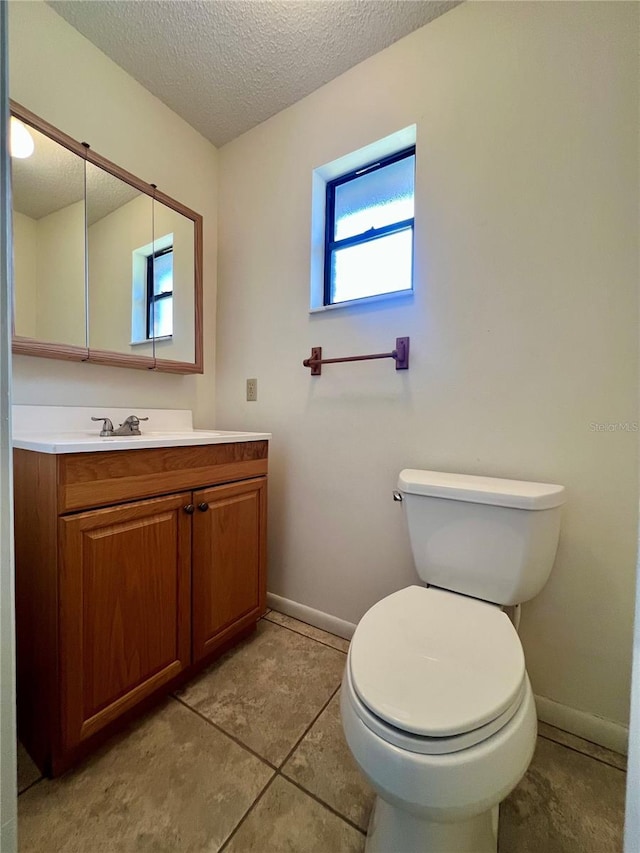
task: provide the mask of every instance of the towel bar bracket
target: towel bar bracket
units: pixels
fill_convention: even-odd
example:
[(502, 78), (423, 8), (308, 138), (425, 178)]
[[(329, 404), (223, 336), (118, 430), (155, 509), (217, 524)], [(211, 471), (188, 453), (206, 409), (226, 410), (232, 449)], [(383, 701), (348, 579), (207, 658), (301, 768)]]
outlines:
[(409, 351), (410, 337), (401, 337), (396, 339), (396, 349), (393, 351), (397, 354), (394, 356), (396, 363), (396, 370), (400, 370), (409, 369)]
[(311, 357), (307, 360), (311, 369), (311, 376), (321, 375), (322, 371), (322, 347), (312, 347), (311, 352)]

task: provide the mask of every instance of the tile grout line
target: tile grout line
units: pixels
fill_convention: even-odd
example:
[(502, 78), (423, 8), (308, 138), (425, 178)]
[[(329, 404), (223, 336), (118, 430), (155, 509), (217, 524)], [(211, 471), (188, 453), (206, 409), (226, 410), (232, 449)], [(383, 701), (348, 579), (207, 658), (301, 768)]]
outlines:
[[(602, 750), (612, 754), (617, 755), (626, 760), (627, 756), (626, 753), (621, 753), (603, 746), (587, 738), (577, 735), (541, 720), (538, 720), (538, 723), (543, 723), (547, 728), (576, 739), (581, 742), (588, 744), (598, 750)], [(540, 736), (558, 743), (562, 742), (547, 734), (540, 734)], [(585, 751), (577, 750), (590, 757), (594, 757)]]
[(269, 617), (273, 614), (286, 617), (296, 623), (304, 625), (312, 629), (344, 641), (349, 643), (350, 641), (315, 626), (274, 610), (272, 609), (261, 618), (274, 624), (292, 631), (329, 647), (337, 651), (342, 651), (342, 650), (322, 640), (305, 633), (290, 625), (285, 625)]
[(333, 691), (329, 697), (307, 727), (304, 732), (286, 755), (282, 762), (278, 766), (277, 770), (281, 770), (300, 745), (311, 729), (336, 695), (340, 689), (341, 682)]
[[(274, 769), (275, 773), (233, 830), (220, 849), (219, 853), (223, 852), (237, 832), (266, 793), (268, 789), (274, 782), (279, 777), (295, 787), (302, 793), (314, 801), (362, 835), (366, 836), (366, 831), (363, 830), (349, 818), (340, 813), (334, 808), (295, 780), (284, 774), (283, 769), (287, 762), (295, 752), (319, 718), (339, 691), (341, 685), (338, 685), (309, 724), (303, 733), (284, 758), (279, 767), (275, 767), (269, 762), (265, 762)], [(224, 730), (220, 730), (225, 734)]]
[[(307, 796), (345, 823), (361, 834), (367, 836), (365, 832), (349, 818), (342, 814), (315, 794), (307, 789), (296, 780), (285, 775), (281, 769), (297, 749), (339, 690), (341, 685), (338, 685), (288, 753), (282, 762), (279, 768), (264, 758), (196, 710), (172, 693), (169, 697), (221, 733), (268, 767), (274, 772), (268, 781), (225, 840), (219, 849), (219, 853), (223, 852), (243, 824), (277, 778), (281, 778), (298, 789), (303, 795)], [(20, 792), (20, 796), (46, 779), (41, 776)]]
[(338, 693), (341, 687), (340, 683), (308, 726), (302, 735), (294, 745), (281, 763), (276, 773), (287, 781), (291, 783), (301, 791), (360, 833), (366, 836), (366, 831), (363, 830), (349, 819), (319, 797), (292, 778), (291, 778), (284, 773), (284, 768), (289, 760), (297, 750), (310, 731), (331, 702)]
[(302, 792), (332, 813), (341, 820), (349, 825), (363, 835), (366, 836), (367, 832), (360, 827), (349, 818), (342, 814), (334, 807), (322, 800), (319, 796), (308, 790), (300, 783), (296, 780), (286, 775), (282, 771), (278, 771), (277, 775), (292, 784)]
[(599, 763), (617, 770), (623, 773), (627, 773), (627, 770), (607, 761), (579, 749), (573, 746), (570, 746), (560, 741), (542, 734), (538, 732), (538, 737), (539, 737), (563, 747), (583, 756), (589, 759), (597, 761)]
[(268, 618), (268, 615), (261, 618), (278, 627), (285, 629), (318, 643), (326, 647), (345, 655), (349, 654), (348, 653), (316, 638), (297, 630), (289, 626), (283, 625)]
[(219, 732), (266, 765), (272, 770), (278, 772), (278, 767), (245, 744), (238, 738), (225, 730), (219, 725), (205, 716), (199, 711), (191, 706), (182, 699), (174, 694), (171, 694), (171, 698), (193, 713), (199, 718)]
[[(278, 766), (262, 756), (235, 736), (224, 729), (174, 693), (168, 696), (224, 736), (272, 770), (273, 774), (257, 797), (252, 803), (220, 847), (218, 853), (223, 853), (233, 838), (271, 786), (278, 776), (295, 787), (304, 794), (362, 835), (367, 835), (360, 827), (312, 792), (304, 788), (300, 783), (284, 774), (281, 770), (298, 748), (317, 721), (340, 690), (340, 682), (331, 693)], [(347, 654), (336, 648), (287, 626), (282, 625), (267, 619), (268, 614), (260, 618), (278, 627), (283, 628), (345, 655)], [(45, 777), (41, 777), (25, 789), (22, 794), (41, 781)]]
[(40, 777), (29, 784), (23, 790), (19, 791), (17, 796), (19, 797), (41, 782), (45, 780), (46, 777), (41, 775)]
[[(542, 723), (547, 728), (570, 736), (582, 742), (587, 743), (597, 748), (605, 750), (617, 754), (621, 754), (602, 746), (596, 742), (582, 736), (573, 733), (567, 730), (546, 722), (538, 718), (538, 724)], [(540, 735), (549, 739), (551, 739), (548, 735)]]
[(238, 739), (229, 733), (178, 697), (172, 694), (172, 698), (222, 734), (255, 757), (275, 772), (265, 787), (253, 802), (220, 848), (219, 853), (222, 853), (241, 826), (245, 821), (277, 777), (280, 777), (295, 787), (359, 833), (366, 836), (366, 831), (363, 830), (349, 818), (342, 814), (315, 794), (296, 781), (285, 774), (283, 768), (301, 744), (317, 721), (340, 690), (340, 683), (332, 692), (328, 698), (286, 755), (278, 767), (273, 764)]
[(220, 847), (218, 853), (223, 853), (240, 828), (246, 821), (251, 813), (264, 796), (279, 774), (277, 770), (276, 771), (263, 789), (252, 803)]
[(299, 746), (302, 741), (336, 695), (340, 689), (341, 685), (340, 683), (332, 692), (329, 697), (308, 725), (302, 734), (297, 740), (278, 766), (262, 756), (234, 735), (228, 732), (218, 724), (205, 716), (199, 711), (191, 706), (175, 694), (171, 694), (171, 698), (193, 713), (202, 720), (233, 741), (239, 746), (251, 754), (277, 773), (279, 772)]

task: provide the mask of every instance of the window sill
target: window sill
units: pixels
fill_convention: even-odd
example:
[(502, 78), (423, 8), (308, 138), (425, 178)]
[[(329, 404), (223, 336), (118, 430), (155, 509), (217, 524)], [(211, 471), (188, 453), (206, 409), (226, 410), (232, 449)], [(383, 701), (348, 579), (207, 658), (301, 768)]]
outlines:
[[(134, 346), (149, 345), (154, 343), (154, 339), (145, 339), (143, 340), (130, 341), (130, 346)], [(166, 336), (155, 338), (155, 342), (168, 341), (172, 341), (173, 335), (168, 335), (170, 336)]]
[(414, 293), (413, 289), (404, 290), (364, 297), (357, 299), (345, 301), (328, 305), (314, 306), (309, 309), (309, 314), (320, 313), (341, 308), (361, 306), (374, 303), (401, 298), (413, 297)]

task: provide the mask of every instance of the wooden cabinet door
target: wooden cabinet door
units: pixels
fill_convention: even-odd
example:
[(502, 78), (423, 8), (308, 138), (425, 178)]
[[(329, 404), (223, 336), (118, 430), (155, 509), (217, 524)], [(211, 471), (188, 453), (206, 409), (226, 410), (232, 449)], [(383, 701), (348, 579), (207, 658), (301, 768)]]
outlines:
[(192, 636), (194, 661), (201, 659), (214, 650), (238, 630), (254, 621), (264, 611), (266, 591), (266, 477), (194, 492), (193, 501), (196, 507), (193, 528), (193, 575)]
[(115, 508), (102, 509), (60, 518), (60, 661), (63, 743), (69, 749), (96, 732), (182, 671), (190, 662), (191, 517), (182, 507), (191, 504), (191, 492), (164, 498), (142, 501)]

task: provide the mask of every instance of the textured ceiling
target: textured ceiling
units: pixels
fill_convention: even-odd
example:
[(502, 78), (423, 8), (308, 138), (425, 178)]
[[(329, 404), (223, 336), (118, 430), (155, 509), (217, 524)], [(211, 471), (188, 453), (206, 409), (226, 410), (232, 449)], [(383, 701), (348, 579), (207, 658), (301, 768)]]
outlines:
[[(13, 206), (15, 210), (33, 219), (38, 220), (84, 198), (84, 160), (58, 143), (33, 128), (28, 128), (35, 142), (34, 155), (25, 159), (12, 159)], [(138, 190), (88, 162), (86, 179), (87, 187), (87, 224), (91, 225), (140, 194)]]
[(358, 63), (454, 7), (459, 0), (253, 0), (47, 0), (51, 7), (138, 81), (218, 147), (300, 99)]
[(35, 144), (33, 155), (25, 159), (11, 158), (12, 173), (13, 206), (19, 212), (33, 219), (37, 220), (82, 199), (84, 195), (84, 167), (82, 159), (70, 151), (34, 129), (29, 128)]

